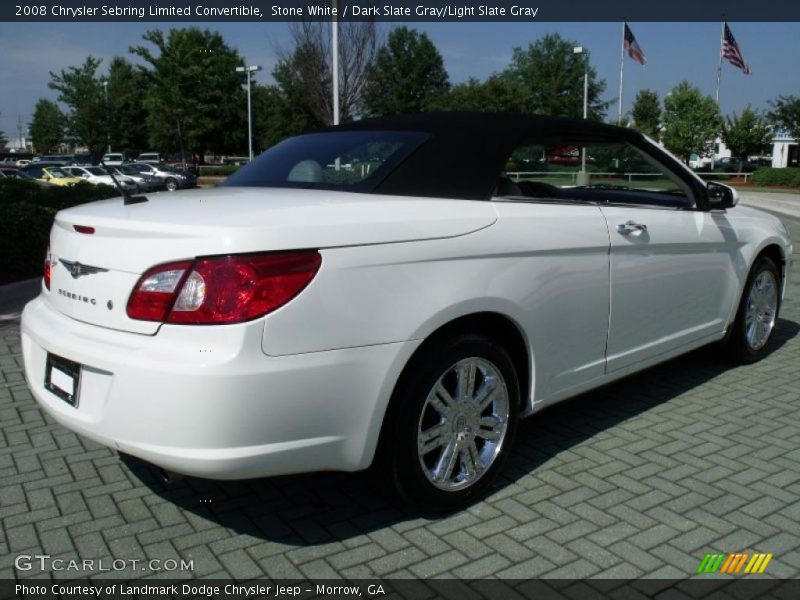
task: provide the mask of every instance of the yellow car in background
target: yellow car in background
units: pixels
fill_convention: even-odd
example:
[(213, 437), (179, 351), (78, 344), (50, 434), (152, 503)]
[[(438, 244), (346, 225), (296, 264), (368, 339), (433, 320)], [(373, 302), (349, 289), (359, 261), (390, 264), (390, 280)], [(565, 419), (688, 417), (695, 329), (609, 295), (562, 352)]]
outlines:
[(81, 179), (73, 176), (66, 171), (59, 165), (43, 165), (41, 163), (32, 163), (21, 169), (33, 178), (59, 186), (71, 186), (81, 181)]
[(62, 186), (71, 186), (81, 181), (81, 179), (73, 176), (68, 173), (60, 167), (46, 167), (42, 169), (44, 175), (39, 179), (41, 179), (55, 185)]

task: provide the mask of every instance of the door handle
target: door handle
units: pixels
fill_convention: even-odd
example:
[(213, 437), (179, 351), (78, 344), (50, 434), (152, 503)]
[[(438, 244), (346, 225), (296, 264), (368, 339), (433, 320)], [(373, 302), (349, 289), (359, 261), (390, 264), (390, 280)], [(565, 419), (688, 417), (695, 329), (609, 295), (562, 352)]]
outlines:
[(623, 235), (627, 235), (636, 232), (647, 232), (647, 225), (634, 222), (630, 220), (625, 223), (617, 225), (617, 231)]

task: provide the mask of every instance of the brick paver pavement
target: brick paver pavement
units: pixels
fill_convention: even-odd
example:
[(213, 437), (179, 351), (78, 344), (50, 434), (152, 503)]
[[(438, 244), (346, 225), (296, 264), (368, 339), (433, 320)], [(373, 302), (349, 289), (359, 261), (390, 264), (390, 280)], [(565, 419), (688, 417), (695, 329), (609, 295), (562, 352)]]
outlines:
[[(187, 481), (164, 487), (146, 467), (69, 432), (41, 414), (25, 385), (16, 323), (0, 326), (0, 578), (75, 578), (76, 571), (13, 567), (17, 556), (46, 554), (65, 560), (94, 560), (92, 576), (174, 577), (146, 560), (193, 560), (193, 571), (178, 576), (253, 578), (405, 577), (518, 578), (552, 577), (683, 578), (693, 573), (706, 552), (757, 551), (775, 553), (765, 575), (776, 577), (800, 576), (800, 263), (796, 257), (790, 300), (784, 305), (775, 352), (757, 365), (734, 368), (716, 356), (714, 348), (704, 349), (555, 407), (524, 422), (503, 477), (485, 500), (444, 519), (405, 514), (365, 474), (316, 474), (234, 483)], [(792, 222), (795, 247), (800, 247), (800, 223)], [(126, 560), (123, 572), (100, 572), (101, 568), (121, 567)]]

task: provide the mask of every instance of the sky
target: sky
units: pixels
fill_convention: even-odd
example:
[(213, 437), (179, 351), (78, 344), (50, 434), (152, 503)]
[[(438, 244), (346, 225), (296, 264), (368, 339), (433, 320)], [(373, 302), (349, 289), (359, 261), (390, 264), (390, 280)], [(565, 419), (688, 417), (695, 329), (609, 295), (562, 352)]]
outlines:
[[(38, 98), (56, 99), (56, 92), (48, 88), (49, 72), (80, 65), (89, 54), (103, 59), (106, 66), (114, 55), (132, 59), (128, 46), (142, 44), (141, 34), (151, 29), (168, 29), (166, 23), (16, 23), (2, 22), (0, 28), (3, 51), (0, 63), (0, 127), (10, 139), (16, 139), (19, 115), (27, 127)], [(526, 47), (547, 33), (556, 33), (587, 48), (591, 54), (591, 63), (608, 85), (603, 99), (616, 101), (619, 86), (621, 26), (618, 22), (571, 23), (408, 23), (409, 27), (426, 32), (441, 53), (452, 82), (457, 83), (472, 77), (482, 79), (505, 68), (509, 63), (514, 47)], [(695, 84), (706, 94), (714, 97), (720, 44), (720, 23), (629, 23), (648, 59), (644, 67), (625, 56), (623, 111), (629, 111), (637, 90), (650, 87), (662, 96), (683, 79)], [(753, 73), (748, 77), (727, 62), (723, 63), (720, 103), (722, 114), (737, 113), (750, 103), (756, 109), (767, 110), (769, 101), (780, 95), (800, 95), (800, 23), (734, 23), (729, 24)], [(252, 64), (259, 64), (265, 69), (256, 75), (259, 82), (272, 82), (271, 71), (276, 63), (279, 47), (289, 47), (288, 23), (179, 23), (180, 27), (197, 26), (216, 30)], [(399, 23), (384, 23), (380, 25), (384, 37)], [(616, 116), (616, 103), (609, 108), (609, 115)]]

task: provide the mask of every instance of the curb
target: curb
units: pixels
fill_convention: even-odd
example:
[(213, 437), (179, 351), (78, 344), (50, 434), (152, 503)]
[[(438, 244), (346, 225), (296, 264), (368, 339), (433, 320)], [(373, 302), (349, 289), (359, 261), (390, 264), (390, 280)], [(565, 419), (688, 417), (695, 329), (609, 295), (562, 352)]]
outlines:
[(0, 323), (17, 319), (20, 315), (25, 304), (37, 296), (39, 292), (41, 284), (41, 278), (39, 277), (0, 286)]

